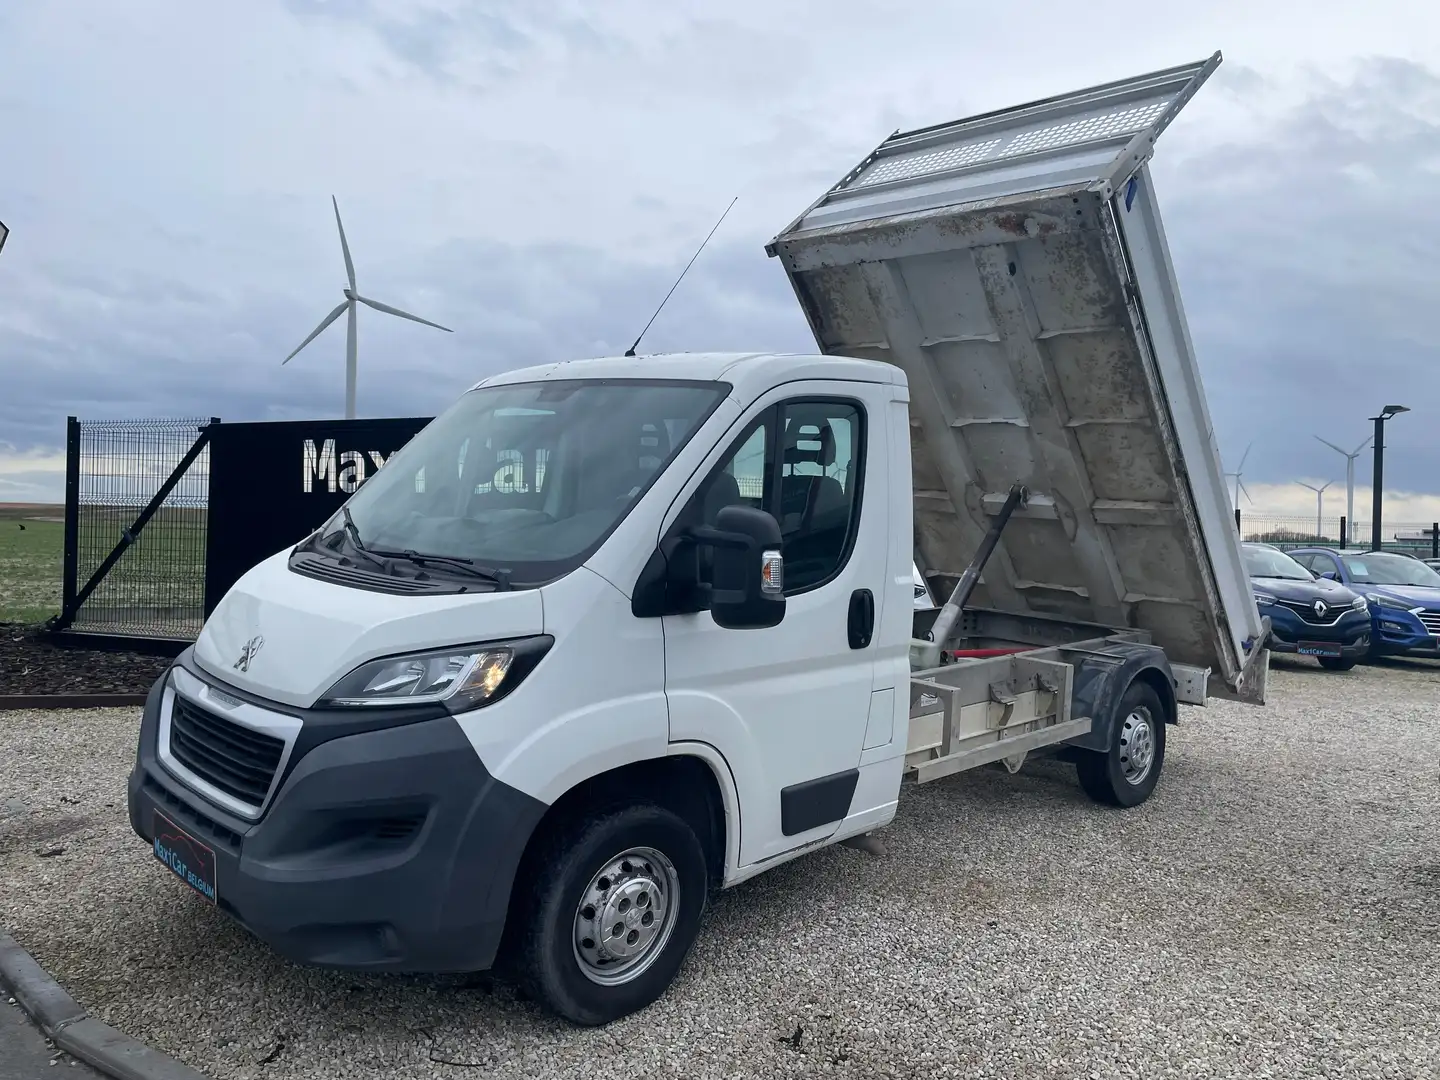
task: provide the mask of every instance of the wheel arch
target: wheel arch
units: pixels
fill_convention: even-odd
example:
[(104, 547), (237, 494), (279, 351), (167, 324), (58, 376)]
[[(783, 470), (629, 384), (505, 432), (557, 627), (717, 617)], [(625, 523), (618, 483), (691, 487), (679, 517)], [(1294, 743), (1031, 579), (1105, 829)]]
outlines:
[(572, 785), (548, 807), (529, 837), (521, 862), (521, 873), (527, 870), (531, 856), (553, 829), (580, 816), (619, 806), (650, 802), (663, 806), (682, 816), (695, 830), (705, 851), (712, 883), (724, 883), (738, 859), (739, 815), (735, 784), (727, 763), (719, 751), (705, 743), (672, 743), (666, 756), (642, 759), (601, 771)]
[(1171, 669), (1163, 650), (1155, 646), (1128, 642), (1117, 642), (1107, 647), (1104, 657), (1084, 656), (1076, 666), (1072, 695), (1073, 715), (1092, 717), (1091, 731), (1068, 744), (1079, 749), (1102, 751), (1109, 749), (1116, 718), (1116, 709), (1127, 690), (1136, 682), (1141, 682), (1154, 689), (1164, 709), (1166, 724), (1178, 724), (1178, 704)]

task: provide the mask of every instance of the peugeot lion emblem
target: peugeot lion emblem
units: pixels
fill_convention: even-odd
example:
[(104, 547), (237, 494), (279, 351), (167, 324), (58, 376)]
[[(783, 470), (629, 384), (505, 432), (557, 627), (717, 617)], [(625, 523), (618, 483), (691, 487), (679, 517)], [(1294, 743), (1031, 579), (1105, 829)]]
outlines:
[(1327, 611), (1327, 606), (1323, 600), (1316, 600), (1313, 605), (1313, 609), (1317, 618), (1323, 618)]
[(247, 641), (242, 648), (240, 655), (233, 666), (243, 672), (248, 672), (251, 663), (264, 644), (264, 636), (256, 635)]

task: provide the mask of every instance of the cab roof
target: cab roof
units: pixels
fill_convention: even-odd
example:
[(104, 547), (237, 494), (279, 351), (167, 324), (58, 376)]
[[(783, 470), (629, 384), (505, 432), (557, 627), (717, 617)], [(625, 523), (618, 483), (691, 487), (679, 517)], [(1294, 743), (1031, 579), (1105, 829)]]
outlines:
[(478, 381), (471, 389), (524, 382), (575, 379), (679, 379), (729, 382), (742, 399), (772, 386), (801, 379), (830, 379), (906, 386), (905, 373), (894, 365), (879, 361), (817, 354), (760, 352), (701, 352), (656, 354), (627, 357), (606, 356), (550, 363), (504, 372)]

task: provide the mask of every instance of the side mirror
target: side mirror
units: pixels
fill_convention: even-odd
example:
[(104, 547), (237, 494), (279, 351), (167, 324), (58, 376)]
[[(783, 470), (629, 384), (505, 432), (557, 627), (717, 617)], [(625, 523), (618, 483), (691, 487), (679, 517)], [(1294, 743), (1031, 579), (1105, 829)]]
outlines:
[(768, 512), (745, 506), (727, 506), (718, 513), (715, 527), (701, 526), (690, 530), (689, 536), (695, 543), (715, 549), (709, 609), (716, 624), (727, 629), (767, 628), (780, 624), (785, 612), (780, 527)]
[(1335, 571), (1325, 571), (1320, 574), (1321, 579), (1333, 581), (1338, 581), (1337, 574)]

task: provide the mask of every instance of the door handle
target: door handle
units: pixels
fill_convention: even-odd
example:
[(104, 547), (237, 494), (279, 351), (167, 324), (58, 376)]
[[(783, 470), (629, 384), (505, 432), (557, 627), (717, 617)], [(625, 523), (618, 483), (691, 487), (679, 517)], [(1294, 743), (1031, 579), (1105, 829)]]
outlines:
[(847, 629), (849, 644), (852, 649), (862, 649), (868, 646), (872, 638), (874, 626), (874, 597), (869, 589), (858, 589), (853, 592), (850, 599), (847, 623)]

